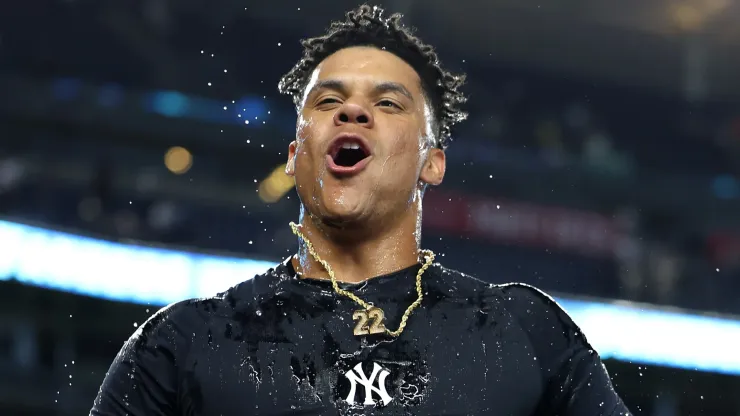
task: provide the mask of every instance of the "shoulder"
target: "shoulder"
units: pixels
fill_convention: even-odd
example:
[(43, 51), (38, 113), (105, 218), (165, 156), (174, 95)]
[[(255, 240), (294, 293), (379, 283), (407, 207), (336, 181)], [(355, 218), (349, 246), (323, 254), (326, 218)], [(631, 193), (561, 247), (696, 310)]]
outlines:
[(214, 317), (221, 316), (229, 316), (236, 306), (254, 298), (255, 288), (258, 283), (260, 275), (244, 281), (212, 296), (206, 297), (185, 299), (163, 307), (150, 316), (134, 333), (129, 341), (140, 343), (145, 342), (151, 338), (159, 338), (175, 333), (191, 333), (196, 332), (203, 327), (208, 326)]
[(278, 286), (291, 278), (286, 262), (282, 262), (254, 276), (245, 276), (244, 280), (219, 292), (215, 292), (211, 297), (196, 298), (183, 301), (176, 305), (176, 309), (183, 311), (183, 315), (199, 315), (205, 319), (216, 316), (230, 315), (234, 310), (243, 306), (256, 303), (268, 296), (275, 294), (278, 290)]
[(176, 302), (163, 307), (150, 316), (132, 335), (127, 342), (127, 347), (136, 350), (144, 347), (148, 345), (161, 347), (168, 344), (172, 343), (176, 340), (171, 334), (184, 333), (191, 333), (197, 330), (204, 322), (204, 316), (202, 313), (203, 305), (209, 302), (205, 299), (189, 299)]
[(491, 306), (502, 307), (521, 328), (535, 338), (548, 337), (557, 337), (567, 334), (571, 337), (576, 337), (585, 342), (585, 338), (578, 327), (567, 313), (552, 296), (536, 287), (522, 283), (493, 284), (455, 270), (436, 265), (441, 277), (441, 281), (444, 286), (451, 288), (461, 297), (469, 299), (479, 299)]
[(508, 307), (512, 309), (516, 309), (525, 308), (526, 310), (541, 309), (545, 311), (553, 311), (562, 310), (555, 299), (551, 296), (537, 287), (522, 283), (507, 283), (505, 284), (496, 285), (496, 288), (501, 294)]
[(164, 353), (177, 359), (186, 357), (192, 349), (208, 331), (216, 318), (231, 316), (238, 301), (253, 284), (246, 281), (210, 297), (185, 299), (165, 306), (158, 310), (142, 324), (137, 329), (128, 339), (125, 343), (122, 352), (125, 356), (139, 356), (143, 354), (157, 355)]
[(546, 310), (556, 310), (561, 309), (554, 298), (536, 287), (522, 283), (514, 283), (496, 284), (487, 282), (475, 277), (456, 270), (447, 268), (435, 262), (435, 268), (439, 277), (440, 284), (452, 288), (463, 297), (482, 294), (503, 300), (507, 307), (515, 310), (536, 308)]
[(497, 286), (502, 295), (502, 300), (506, 309), (532, 339), (541, 341), (544, 345), (559, 346), (563, 347), (567, 346), (580, 345), (591, 348), (585, 335), (563, 307), (552, 297), (543, 291), (533, 286), (521, 283), (512, 283)]
[(452, 288), (463, 297), (468, 297), (476, 295), (481, 295), (504, 300), (510, 307), (516, 307), (520, 305), (537, 305), (550, 307), (553, 306), (557, 307), (556, 301), (550, 296), (541, 290), (533, 286), (522, 283), (513, 283), (497, 284), (484, 281), (478, 278), (453, 269), (450, 269), (436, 263), (435, 268), (440, 278), (440, 284)]
[(436, 276), (435, 283), (445, 289), (452, 289), (453, 292), (461, 297), (467, 298), (485, 292), (489, 292), (497, 286), (497, 285), (483, 281), (473, 276), (469, 275), (457, 270), (445, 267), (439, 263), (434, 263), (433, 269)]

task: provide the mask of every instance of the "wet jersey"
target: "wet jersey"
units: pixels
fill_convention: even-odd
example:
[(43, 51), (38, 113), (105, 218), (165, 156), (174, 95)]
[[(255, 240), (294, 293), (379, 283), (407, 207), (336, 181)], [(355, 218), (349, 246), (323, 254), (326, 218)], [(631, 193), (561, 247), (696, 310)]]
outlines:
[[(186, 415), (190, 416), (303, 415), (549, 415), (572, 416), (627, 415), (628, 411), (614, 390), (603, 363), (568, 315), (549, 297), (534, 288), (522, 284), (492, 285), (436, 264), (423, 273), (423, 302), (411, 315), (404, 331), (396, 339), (384, 334), (355, 336), (353, 314), (360, 306), (333, 291), (330, 281), (298, 278), (289, 260), (285, 262), (212, 298), (183, 301), (162, 309), (141, 326), (122, 348), (106, 376), (90, 414), (96, 416)], [(339, 284), (384, 311), (386, 327), (395, 331), (405, 310), (416, 298), (415, 279), (419, 265), (357, 284)]]

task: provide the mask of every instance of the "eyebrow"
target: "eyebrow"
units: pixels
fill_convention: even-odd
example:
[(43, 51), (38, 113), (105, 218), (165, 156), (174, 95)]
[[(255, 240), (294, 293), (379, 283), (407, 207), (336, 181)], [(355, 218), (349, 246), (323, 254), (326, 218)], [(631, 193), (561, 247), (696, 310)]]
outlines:
[[(406, 97), (413, 102), (414, 98), (407, 88), (401, 84), (396, 82), (385, 81), (377, 83), (373, 86), (373, 92), (379, 94), (391, 92), (398, 93)], [(347, 85), (339, 80), (329, 79), (319, 81), (314, 85), (309, 93), (309, 95), (321, 89), (327, 89), (336, 91), (346, 95), (348, 91)]]

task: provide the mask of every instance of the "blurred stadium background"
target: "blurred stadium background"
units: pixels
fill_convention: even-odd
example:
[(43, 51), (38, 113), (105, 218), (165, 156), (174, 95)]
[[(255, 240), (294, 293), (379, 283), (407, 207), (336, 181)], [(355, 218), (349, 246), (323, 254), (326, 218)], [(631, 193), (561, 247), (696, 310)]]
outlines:
[[(740, 2), (733, 0), (490, 0), (394, 0), (382, 5), (403, 13), (452, 68), (468, 72), (471, 118), (457, 133), (448, 154), (449, 174), (443, 186), (426, 196), (424, 246), (441, 253), (441, 262), (494, 283), (529, 282), (557, 296), (605, 358), (618, 390), (636, 415), (740, 415), (740, 52)], [(277, 96), (276, 83), (300, 55), (298, 39), (316, 34), (357, 3), (339, 2), (192, 0), (38, 0), (0, 5), (0, 415), (86, 415), (112, 358), (137, 326), (164, 304), (184, 298), (214, 294), (288, 256), (296, 245), (287, 222), (297, 216), (297, 202), (290, 181), (281, 173), (296, 121), (288, 97)]]

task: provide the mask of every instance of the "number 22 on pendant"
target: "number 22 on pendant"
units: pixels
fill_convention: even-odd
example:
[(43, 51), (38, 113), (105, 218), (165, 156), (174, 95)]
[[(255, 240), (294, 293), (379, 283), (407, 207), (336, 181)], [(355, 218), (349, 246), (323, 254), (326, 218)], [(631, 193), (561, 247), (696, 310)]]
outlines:
[[(383, 322), (384, 318), (384, 312), (379, 308), (374, 307), (367, 310), (356, 310), (353, 315), (353, 320), (358, 321), (353, 330), (354, 335), (358, 336), (384, 333), (386, 329)], [(369, 324), (368, 326), (368, 321), (373, 321)]]

